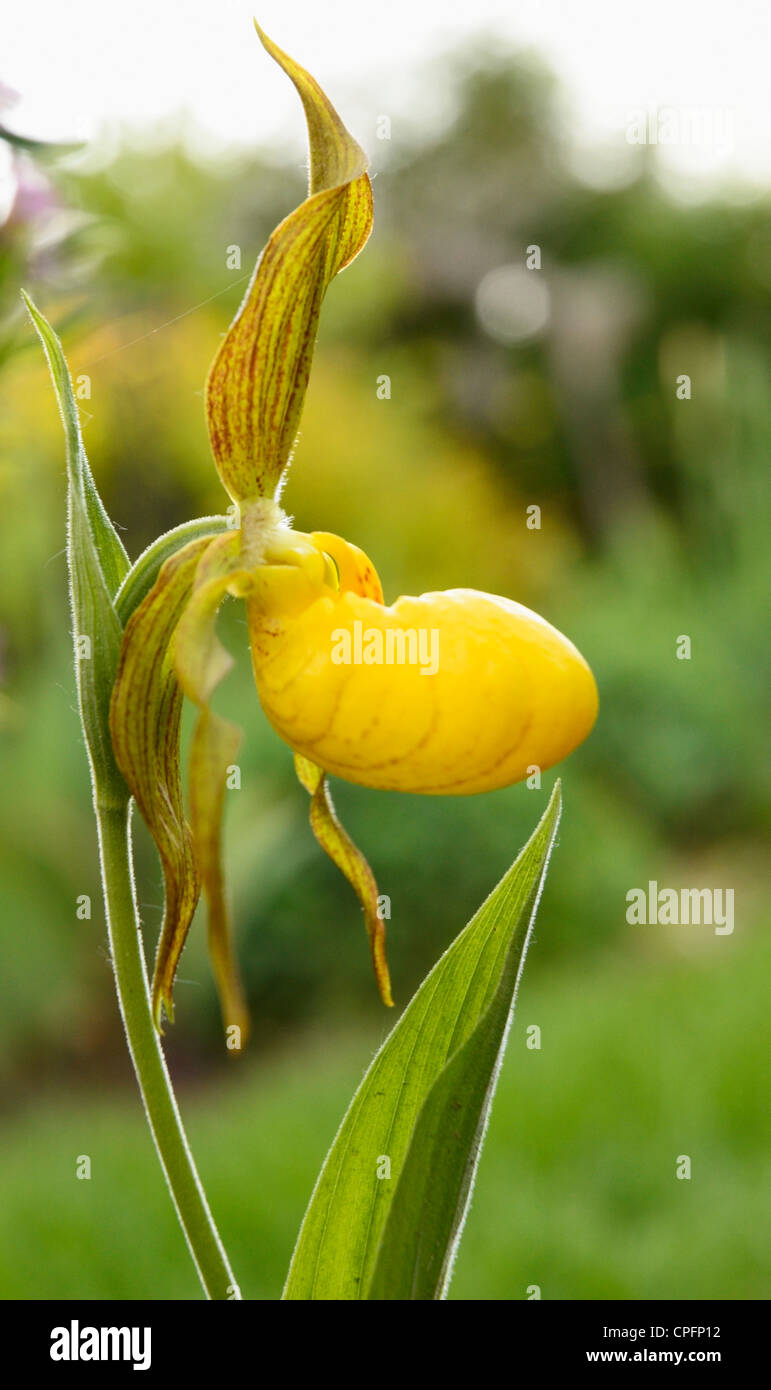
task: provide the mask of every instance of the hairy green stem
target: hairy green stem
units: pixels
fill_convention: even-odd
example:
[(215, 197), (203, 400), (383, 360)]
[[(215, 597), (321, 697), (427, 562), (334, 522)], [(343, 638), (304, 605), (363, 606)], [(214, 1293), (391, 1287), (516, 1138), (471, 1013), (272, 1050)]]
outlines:
[(173, 1088), (153, 1019), (134, 889), (131, 852), (130, 805), (101, 805), (96, 800), (102, 879), (107, 913), (108, 931), (118, 999), (132, 1061), (156, 1148), (187, 1243), (208, 1299), (239, 1299), (241, 1296), (207, 1202), (181, 1121)]

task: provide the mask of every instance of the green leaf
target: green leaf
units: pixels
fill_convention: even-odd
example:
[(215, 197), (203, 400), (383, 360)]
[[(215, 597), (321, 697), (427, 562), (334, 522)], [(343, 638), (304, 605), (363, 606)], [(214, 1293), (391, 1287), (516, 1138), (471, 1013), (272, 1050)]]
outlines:
[(124, 806), (129, 794), (114, 758), (109, 728), (110, 697), (120, 651), (122, 628), (112, 600), (129, 568), (128, 556), (106, 513), (93, 482), (82, 441), (77, 407), (62, 346), (54, 331), (23, 291), (24, 301), (44, 346), (65, 430), (68, 486), (68, 559), (79, 708), (89, 755), (97, 803), (103, 806)]
[[(446, 1290), (452, 1260), (466, 1212), (520, 976), (561, 811), (560, 785), (557, 781), (545, 814), (529, 842), (485, 903), (428, 976), (368, 1070), (324, 1164), (301, 1229), (284, 1292), (285, 1299), (315, 1300), (396, 1299), (440, 1299)], [(386, 1156), (390, 1161), (391, 1178), (378, 1178), (378, 1165)]]
[(98, 565), (102, 572), (109, 595), (113, 598), (130, 568), (130, 562), (124, 547), (107, 514), (95, 486), (83, 444), (78, 410), (66, 361), (60, 341), (57, 335), (26, 293), (22, 290), (22, 296), (42, 342), (49, 366), (64, 427), (67, 450), (67, 471), (69, 485), (84, 501)]

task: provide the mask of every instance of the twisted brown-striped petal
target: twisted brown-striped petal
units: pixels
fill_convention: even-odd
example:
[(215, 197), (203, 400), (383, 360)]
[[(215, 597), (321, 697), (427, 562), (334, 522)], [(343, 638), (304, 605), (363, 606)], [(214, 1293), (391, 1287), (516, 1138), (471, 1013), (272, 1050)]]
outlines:
[[(196, 572), (193, 591), (175, 633), (173, 654), (176, 672), (183, 692), (198, 706), (199, 714), (191, 744), (189, 788), (192, 833), (197, 864), (207, 901), (209, 948), (226, 1029), (237, 1028), (235, 1051), (243, 1044), (248, 1033), (248, 1015), (232, 950), (230, 921), (222, 871), (220, 833), (228, 768), (232, 765), (241, 743), (241, 731), (211, 710), (210, 701), (214, 690), (233, 665), (232, 659), (218, 640), (215, 629), (217, 613), (226, 593), (248, 583), (249, 577), (241, 562), (241, 536), (239, 532), (221, 536), (211, 542), (201, 559)], [(173, 981), (178, 955), (165, 962), (164, 988)]]
[(164, 874), (165, 907), (153, 982), (154, 1017), (160, 1028), (162, 1001), (172, 1019), (171, 982), (200, 893), (200, 882), (189, 829), (184, 816), (180, 768), (179, 743), (182, 697), (170, 651), (174, 631), (191, 592), (198, 562), (210, 543), (210, 537), (190, 543), (163, 564), (155, 584), (126, 624), (117, 676), (111, 700), (110, 725), (115, 757), (158, 849)]
[(354, 889), (362, 905), (377, 985), (383, 1002), (389, 1006), (393, 1005), (385, 947), (385, 925), (378, 913), (378, 893), (376, 881), (367, 860), (348, 835), (336, 815), (329, 791), (326, 775), (322, 769), (305, 757), (296, 754), (295, 765), (299, 780), (311, 796), (310, 824), (318, 843)]

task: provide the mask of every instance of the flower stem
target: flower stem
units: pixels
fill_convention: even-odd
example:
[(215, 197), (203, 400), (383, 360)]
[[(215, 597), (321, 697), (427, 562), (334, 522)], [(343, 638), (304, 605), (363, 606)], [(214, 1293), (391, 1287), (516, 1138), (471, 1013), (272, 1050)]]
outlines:
[(97, 813), (102, 879), (107, 913), (108, 931), (118, 999), (132, 1061), (155, 1145), (187, 1243), (208, 1299), (237, 1299), (241, 1296), (208, 1205), (183, 1128), (173, 1088), (153, 1019), (134, 889), (131, 851), (130, 808), (128, 803), (99, 805), (97, 796)]

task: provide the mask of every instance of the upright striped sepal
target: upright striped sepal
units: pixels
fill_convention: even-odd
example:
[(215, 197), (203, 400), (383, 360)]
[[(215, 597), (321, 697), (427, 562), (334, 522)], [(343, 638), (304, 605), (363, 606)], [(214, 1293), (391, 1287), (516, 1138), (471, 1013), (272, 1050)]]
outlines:
[(329, 283), (362, 250), (372, 227), (372, 196), (365, 153), (352, 138), (315, 80), (256, 27), (265, 48), (293, 81), (305, 108), (310, 148), (310, 185), (308, 197), (272, 234), (260, 258), (244, 300), (212, 364), (206, 388), (206, 407), (212, 449), (220, 478), (231, 497), (238, 503), (277, 495), (297, 433), (310, 372), (322, 301)]

